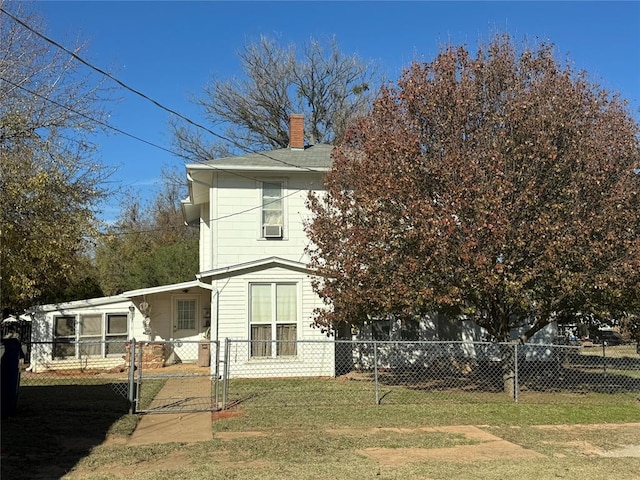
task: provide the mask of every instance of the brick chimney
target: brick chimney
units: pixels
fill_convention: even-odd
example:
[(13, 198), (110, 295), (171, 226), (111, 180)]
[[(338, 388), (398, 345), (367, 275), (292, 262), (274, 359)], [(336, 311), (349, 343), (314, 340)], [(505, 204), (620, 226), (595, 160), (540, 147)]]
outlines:
[(304, 149), (304, 116), (301, 114), (291, 114), (289, 117), (289, 145), (290, 149), (295, 150), (300, 149)]

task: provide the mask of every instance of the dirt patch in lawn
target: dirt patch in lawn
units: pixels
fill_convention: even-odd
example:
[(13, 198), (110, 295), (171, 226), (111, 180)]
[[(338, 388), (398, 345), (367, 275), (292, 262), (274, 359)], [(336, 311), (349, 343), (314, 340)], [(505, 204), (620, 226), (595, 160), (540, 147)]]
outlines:
[(213, 421), (220, 420), (237, 417), (241, 415), (241, 412), (236, 410), (219, 410), (221, 411), (216, 411), (212, 413), (212, 419)]
[[(542, 425), (534, 426), (535, 429), (552, 432), (568, 432), (573, 433), (577, 436), (583, 435), (586, 432), (616, 432), (617, 435), (627, 434), (627, 440), (631, 439), (640, 442), (640, 423), (623, 423), (621, 424), (588, 424), (566, 425)], [(604, 449), (584, 440), (561, 442), (552, 440), (545, 443), (550, 443), (558, 445), (562, 444), (572, 447), (577, 451), (586, 456), (617, 457), (615, 458), (626, 457), (640, 458), (640, 443), (629, 444), (610, 450)], [(631, 436), (628, 432), (634, 432)]]
[(426, 449), (422, 448), (370, 448), (359, 450), (357, 452), (375, 459), (379, 464), (390, 466), (401, 465), (412, 462), (421, 462), (429, 460), (435, 460), (451, 462), (474, 463), (479, 461), (502, 460), (515, 460), (543, 458), (544, 455), (509, 442), (503, 440), (471, 445), (463, 445), (454, 447)]
[[(589, 457), (623, 457), (640, 458), (640, 445), (635, 445), (640, 424), (607, 424), (603, 425), (564, 425), (534, 426), (530, 428), (549, 431), (549, 437), (541, 443), (557, 445), (559, 452), (565, 447), (564, 453), (550, 453), (548, 448), (545, 454), (532, 448), (526, 448), (515, 441), (507, 441), (499, 435), (486, 430), (492, 427), (471, 425), (404, 428), (338, 428), (325, 430), (324, 434), (330, 436), (374, 437), (378, 435), (388, 440), (393, 433), (402, 436), (405, 447), (383, 447), (357, 448), (354, 452), (375, 461), (378, 465), (392, 468), (412, 463), (425, 463), (436, 461), (463, 464), (510, 460), (515, 462), (566, 456), (568, 451)], [(114, 478), (124, 478), (143, 472), (166, 474), (194, 469), (193, 460), (185, 448), (168, 453), (164, 457), (128, 465), (111, 464), (104, 466)], [(244, 469), (273, 469), (273, 462), (259, 458), (233, 458), (224, 446), (210, 451), (209, 460), (220, 467)], [(304, 430), (284, 430), (280, 431), (244, 431), (214, 432), (214, 438), (228, 442), (250, 438), (268, 438), (274, 435), (292, 436), (297, 433), (306, 434)], [(602, 430), (621, 433), (630, 444), (622, 446), (620, 441), (618, 448), (607, 450), (590, 442), (587, 432), (597, 435)], [(419, 448), (410, 445), (420, 445), (418, 438), (432, 433), (438, 435), (447, 434), (467, 443), (444, 447)], [(94, 470), (79, 464), (65, 479), (90, 478)], [(376, 442), (366, 441), (367, 445), (376, 445)], [(555, 430), (559, 436), (553, 439)], [(415, 434), (416, 442), (410, 441)]]
[(269, 435), (265, 432), (259, 431), (238, 431), (236, 432), (217, 432), (214, 434), (214, 438), (222, 440), (234, 440), (248, 438), (264, 437)]
[(379, 431), (390, 431), (404, 434), (419, 433), (444, 433), (463, 436), (467, 440), (478, 443), (442, 448), (369, 448), (357, 450), (357, 453), (373, 458), (380, 464), (390, 466), (400, 465), (412, 462), (421, 462), (429, 460), (435, 460), (464, 463), (502, 459), (524, 459), (541, 458), (545, 456), (533, 450), (526, 449), (516, 444), (504, 440), (475, 426), (445, 426), (441, 427), (427, 427), (412, 429), (403, 428), (395, 429), (374, 429), (368, 430), (372, 433)]
[(385, 427), (377, 428), (357, 429), (353, 428), (335, 429), (327, 430), (327, 433), (340, 435), (365, 434), (369, 434), (374, 435), (380, 432), (390, 432), (403, 434), (422, 433), (444, 433), (457, 435), (461, 435), (468, 440), (482, 442), (503, 440), (502, 439), (490, 433), (485, 431), (478, 427), (470, 425), (465, 425), (461, 426), (450, 426), (428, 427), (406, 428)]

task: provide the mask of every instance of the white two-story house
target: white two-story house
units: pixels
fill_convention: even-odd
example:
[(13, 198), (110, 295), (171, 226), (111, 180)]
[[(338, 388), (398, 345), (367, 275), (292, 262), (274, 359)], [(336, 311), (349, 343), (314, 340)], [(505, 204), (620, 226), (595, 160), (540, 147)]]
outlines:
[[(83, 358), (95, 365), (110, 366), (122, 361), (123, 348), (108, 344), (109, 339), (133, 338), (149, 342), (170, 342), (162, 360), (165, 364), (196, 361), (199, 353), (193, 342), (210, 338), (212, 350), (219, 342), (223, 356), (226, 339), (234, 341), (233, 373), (239, 375), (277, 375), (279, 365), (282, 375), (334, 375), (333, 340), (312, 325), (314, 308), (321, 306), (321, 301), (313, 291), (305, 251), (308, 242), (303, 225), (309, 214), (306, 203), (309, 191), (322, 192), (323, 176), (330, 169), (332, 147), (328, 145), (304, 146), (303, 115), (292, 115), (290, 121), (290, 147), (282, 149), (219, 159), (199, 164), (187, 164), (186, 169), (189, 195), (182, 205), (186, 223), (200, 231), (199, 272), (193, 281), (129, 291), (117, 296), (40, 306), (34, 309), (34, 341), (54, 341), (52, 346), (41, 347), (42, 353), (36, 356), (36, 368), (60, 368), (66, 364), (71, 367)], [(88, 339), (105, 342), (105, 346), (95, 345), (88, 349), (77, 345)], [(301, 341), (312, 341), (307, 351)]]
[[(219, 159), (204, 163), (186, 165), (190, 196), (182, 202), (186, 223), (200, 229), (200, 270), (197, 280), (211, 286), (210, 338), (221, 342), (226, 339), (234, 341), (234, 372), (241, 372), (243, 363), (254, 372), (259, 361), (270, 374), (277, 374), (277, 364), (289, 363), (285, 369), (289, 375), (293, 364), (300, 365), (298, 374), (333, 375), (332, 362), (325, 361), (333, 356), (332, 342), (318, 329), (312, 327), (314, 309), (322, 305), (311, 286), (312, 273), (307, 267), (308, 259), (305, 252), (308, 242), (303, 223), (310, 217), (306, 202), (309, 191), (322, 192), (323, 176), (330, 169), (332, 147), (328, 145), (304, 146), (303, 115), (290, 115), (290, 147), (282, 149)], [(309, 339), (326, 345), (304, 345)]]

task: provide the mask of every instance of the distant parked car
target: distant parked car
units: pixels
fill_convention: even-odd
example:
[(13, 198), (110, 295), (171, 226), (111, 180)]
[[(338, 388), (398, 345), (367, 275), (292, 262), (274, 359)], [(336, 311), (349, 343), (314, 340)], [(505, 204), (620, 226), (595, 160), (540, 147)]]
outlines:
[(598, 332), (599, 342), (600, 343), (606, 342), (606, 345), (612, 346), (619, 345), (623, 343), (621, 335), (617, 332), (610, 330), (603, 330)]

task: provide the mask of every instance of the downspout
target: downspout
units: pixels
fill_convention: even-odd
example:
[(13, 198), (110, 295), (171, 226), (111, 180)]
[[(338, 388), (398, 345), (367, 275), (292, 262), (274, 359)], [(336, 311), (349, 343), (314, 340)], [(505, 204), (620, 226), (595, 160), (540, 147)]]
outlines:
[(219, 290), (216, 289), (214, 293), (215, 297), (215, 320), (216, 324), (215, 329), (215, 341), (218, 342), (219, 338)]

